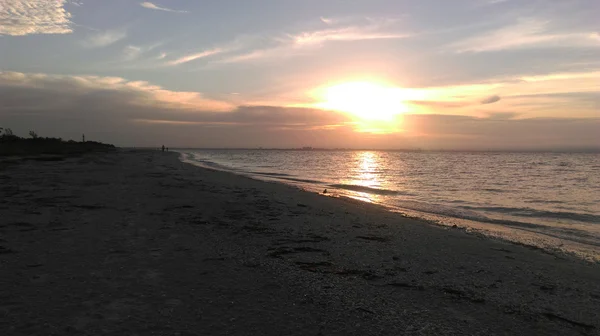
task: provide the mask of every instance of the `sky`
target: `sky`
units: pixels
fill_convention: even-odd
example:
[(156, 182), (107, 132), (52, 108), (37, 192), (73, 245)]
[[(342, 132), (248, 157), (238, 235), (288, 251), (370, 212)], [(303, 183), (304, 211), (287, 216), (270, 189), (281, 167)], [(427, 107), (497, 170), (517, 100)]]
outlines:
[(89, 139), (123, 146), (239, 148), (258, 147), (280, 148), (309, 146), (330, 148), (511, 150), (600, 148), (600, 20), (600, 2), (596, 0), (254, 0), (156, 0), (149, 2), (134, 0), (0, 0), (0, 126), (25, 136), (32, 129), (40, 135), (80, 140), (82, 132)]

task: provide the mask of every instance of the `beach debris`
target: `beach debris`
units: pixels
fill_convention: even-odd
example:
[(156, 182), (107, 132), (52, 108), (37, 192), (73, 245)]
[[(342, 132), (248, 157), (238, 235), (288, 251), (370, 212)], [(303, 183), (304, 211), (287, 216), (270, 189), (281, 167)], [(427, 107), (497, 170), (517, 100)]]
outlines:
[(513, 253), (513, 251), (503, 248), (491, 248), (492, 250), (508, 253)]
[(333, 266), (334, 265), (330, 262), (326, 261), (314, 262), (301, 262), (299, 261), (295, 263), (301, 268), (301, 269), (312, 272), (322, 272), (321, 267), (329, 268)]
[(340, 270), (337, 270), (333, 272), (334, 274), (342, 276), (359, 276), (366, 280), (376, 280), (381, 279), (384, 277), (367, 270), (344, 269)]
[(8, 248), (1, 246), (0, 247), (0, 254), (9, 254), (16, 253), (15, 251), (9, 248)]
[(26, 267), (31, 268), (35, 268), (43, 266), (43, 264), (27, 264)]
[(276, 258), (280, 258), (282, 255), (300, 253), (322, 253), (329, 256), (329, 252), (321, 249), (303, 246), (301, 247), (297, 247), (293, 248), (285, 247), (271, 248), (268, 250), (272, 251), (267, 254), (270, 256)]
[(390, 286), (400, 288), (417, 289), (415, 290), (424, 291), (425, 289), (426, 288), (422, 285), (419, 285), (414, 283), (400, 282), (394, 282), (386, 284), (386, 286)]
[(467, 300), (474, 303), (485, 303), (485, 299), (481, 297), (475, 296), (475, 294), (462, 290), (454, 288), (448, 287), (443, 287), (442, 290), (445, 293), (455, 296), (456, 298), (463, 299)]
[(557, 320), (563, 322), (569, 323), (573, 326), (583, 328), (588, 331), (591, 330), (596, 329), (596, 326), (572, 320), (559, 315), (555, 314), (551, 312), (547, 312), (542, 314), (547, 318), (551, 320)]
[(315, 234), (311, 234), (306, 236), (302, 236), (296, 239), (292, 238), (287, 238), (279, 239), (274, 242), (274, 244), (278, 245), (289, 244), (294, 244), (313, 243), (317, 243), (331, 240), (327, 237), (321, 236)]
[(368, 309), (360, 307), (357, 307), (356, 310), (364, 312), (370, 314), (374, 314), (376, 313)]

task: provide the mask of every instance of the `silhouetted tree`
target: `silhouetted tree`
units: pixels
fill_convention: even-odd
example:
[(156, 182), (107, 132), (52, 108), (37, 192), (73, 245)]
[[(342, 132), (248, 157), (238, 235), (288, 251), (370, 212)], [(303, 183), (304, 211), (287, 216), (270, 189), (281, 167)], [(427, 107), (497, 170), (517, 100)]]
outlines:
[[(5, 143), (13, 141), (14, 141), (19, 138), (18, 137), (14, 135), (12, 129), (8, 128), (0, 128), (0, 142)], [(3, 131), (3, 135), (2, 133)]]
[(83, 143), (72, 140), (64, 141), (60, 138), (41, 137), (34, 131), (29, 131), (29, 138), (15, 136), (10, 128), (0, 128), (0, 156), (9, 155), (51, 154), (63, 154), (67, 155), (101, 151), (103, 152), (115, 150), (115, 146), (93, 141), (84, 141)]

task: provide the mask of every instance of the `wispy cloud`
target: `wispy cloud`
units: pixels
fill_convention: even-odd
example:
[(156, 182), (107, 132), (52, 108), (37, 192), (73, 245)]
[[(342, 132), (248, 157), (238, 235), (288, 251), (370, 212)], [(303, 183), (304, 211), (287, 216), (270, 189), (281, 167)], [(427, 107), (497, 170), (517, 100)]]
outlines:
[(387, 39), (397, 39), (409, 37), (410, 34), (387, 32), (380, 31), (375, 27), (345, 27), (342, 28), (305, 32), (290, 36), (293, 45), (300, 46), (318, 45), (330, 41), (357, 41), (364, 40)]
[(0, 35), (5, 35), (20, 36), (32, 34), (66, 34), (72, 32), (71, 23), (71, 14), (65, 10), (66, 0), (2, 0), (0, 3)]
[[(163, 45), (162, 42), (152, 44), (139, 46), (140, 45), (130, 45), (126, 46), (123, 50), (123, 56), (121, 60), (126, 62), (137, 61), (144, 55), (153, 50)], [(165, 56), (166, 58), (166, 53)]]
[(334, 23), (334, 19), (325, 17), (320, 17), (321, 22), (325, 23), (326, 24), (332, 24)]
[(341, 26), (337, 22), (348, 22), (350, 19), (338, 20), (326, 18), (320, 18), (321, 21), (327, 24), (331, 27), (326, 29), (304, 31), (273, 37), (269, 46), (258, 49), (251, 49), (236, 55), (232, 55), (214, 62), (223, 64), (238, 63), (286, 57), (305, 54), (314, 48), (321, 47), (330, 42), (348, 42), (369, 40), (400, 39), (410, 37), (409, 33), (396, 32), (388, 26), (393, 20), (382, 21), (372, 20), (368, 20), (367, 24), (360, 25), (360, 24)]
[(173, 66), (182, 64), (186, 63), (199, 59), (208, 57), (222, 53), (226, 50), (221, 48), (216, 48), (214, 49), (206, 50), (201, 52), (188, 55), (178, 58), (167, 63), (168, 65), (172, 65)]
[(163, 7), (158, 6), (153, 3), (149, 2), (144, 2), (140, 3), (140, 5), (145, 8), (156, 10), (164, 11), (168, 12), (183, 13), (188, 13), (188, 11), (181, 10), (177, 10)]
[(594, 116), (598, 116), (597, 107), (590, 103), (590, 97), (597, 97), (595, 101), (600, 101), (600, 96), (596, 95), (600, 90), (600, 70), (586, 72), (551, 73), (537, 76), (521, 76), (498, 78), (492, 82), (481, 84), (470, 84), (424, 88), (418, 89), (422, 96), (421, 100), (409, 102), (426, 110), (420, 112), (441, 113), (445, 110), (453, 108), (461, 108), (461, 113), (469, 115), (477, 115), (483, 112), (491, 112), (499, 109), (529, 116), (561, 116), (568, 110), (569, 116), (584, 118)]
[(503, 3), (510, 1), (511, 0), (483, 0), (479, 3), (477, 4), (482, 5), (495, 5)]
[(123, 29), (116, 29), (114, 30), (109, 30), (91, 35), (86, 39), (81, 42), (82, 45), (87, 48), (96, 48), (105, 47), (115, 43), (127, 37), (127, 32)]
[(142, 48), (137, 46), (129, 45), (124, 48), (123, 53), (124, 57), (124, 61), (132, 61), (138, 58), (142, 53)]
[[(496, 95), (504, 98), (529, 95), (541, 95), (594, 92), (600, 92), (600, 69), (595, 71), (583, 72), (552, 73), (534, 76), (518, 76), (492, 79), (494, 80), (488, 83), (456, 85), (425, 88), (420, 90), (425, 93), (425, 97), (442, 97), (450, 99), (457, 97), (480, 97), (486, 94), (490, 99)], [(491, 93), (495, 94), (490, 97)]]
[(512, 49), (539, 48), (540, 47), (555, 47), (559, 48), (570, 47), (600, 47), (600, 42), (597, 36), (597, 32), (560, 32), (552, 31), (549, 26), (549, 22), (536, 19), (522, 19), (516, 23), (494, 30), (485, 32), (481, 34), (450, 44), (449, 48), (458, 53), (473, 52), (487, 52)]
[(277, 58), (285, 58), (294, 55), (296, 55), (300, 52), (286, 45), (278, 46), (269, 48), (253, 50), (240, 54), (232, 55), (215, 61), (212, 63), (221, 64), (229, 64), (240, 63)]

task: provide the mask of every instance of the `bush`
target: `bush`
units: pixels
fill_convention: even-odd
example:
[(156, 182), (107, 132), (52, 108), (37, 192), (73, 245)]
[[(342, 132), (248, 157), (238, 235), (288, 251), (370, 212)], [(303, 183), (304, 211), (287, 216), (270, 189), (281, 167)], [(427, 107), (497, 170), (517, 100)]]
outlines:
[(81, 142), (71, 141), (73, 140), (65, 141), (60, 138), (45, 138), (41, 137), (34, 131), (29, 132), (30, 138), (24, 138), (14, 135), (10, 128), (0, 128), (0, 156), (13, 155), (26, 155), (49, 154), (81, 154), (91, 152), (101, 152), (112, 151), (116, 149), (114, 145), (91, 141)]

